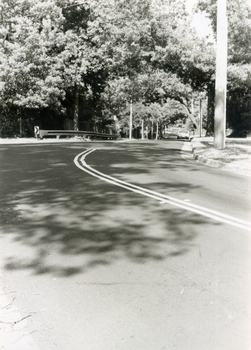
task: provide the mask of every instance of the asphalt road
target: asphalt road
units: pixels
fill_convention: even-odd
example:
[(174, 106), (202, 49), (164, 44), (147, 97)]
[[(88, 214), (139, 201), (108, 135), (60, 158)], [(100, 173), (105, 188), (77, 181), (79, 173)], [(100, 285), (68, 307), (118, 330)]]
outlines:
[[(18, 330), (27, 339), (26, 348), (18, 346), (20, 350), (35, 349), (35, 344), (41, 350), (144, 350), (176, 349), (181, 350), (247, 350), (251, 348), (251, 276), (250, 231), (247, 224), (250, 219), (250, 178), (201, 165), (189, 158), (189, 153), (182, 151), (183, 141), (129, 142), (131, 143), (94, 142), (17, 145), (0, 145), (1, 279), (3, 293), (19, 312), (19, 318), (26, 320)], [(90, 153), (82, 153), (89, 149), (95, 149)]]

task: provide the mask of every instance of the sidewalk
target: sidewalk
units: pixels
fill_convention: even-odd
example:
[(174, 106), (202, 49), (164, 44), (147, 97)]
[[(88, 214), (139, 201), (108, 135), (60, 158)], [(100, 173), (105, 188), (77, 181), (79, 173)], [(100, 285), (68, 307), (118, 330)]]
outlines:
[(247, 139), (239, 138), (241, 139), (233, 138), (226, 138), (225, 150), (218, 150), (214, 148), (214, 137), (204, 137), (202, 138), (195, 138), (191, 140), (192, 151), (194, 159), (208, 166), (221, 168), (224, 170), (231, 171), (240, 174), (244, 175), (251, 176), (251, 138), (245, 138)]

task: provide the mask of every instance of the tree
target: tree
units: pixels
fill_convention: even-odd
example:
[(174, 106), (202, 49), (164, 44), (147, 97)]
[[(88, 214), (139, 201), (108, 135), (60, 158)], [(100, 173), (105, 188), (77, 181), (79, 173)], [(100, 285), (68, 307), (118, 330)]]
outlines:
[[(88, 18), (90, 12), (88, 7), (71, 6), (71, 11), (66, 10), (60, 6), (73, 5), (68, 1), (57, 3), (51, 0), (39, 1), (35, 3), (30, 0), (21, 0), (17, 6), (10, 1), (4, 0), (3, 5), (3, 16), (5, 23), (11, 23), (11, 32), (9, 27), (2, 26), (2, 32), (3, 44), (0, 50), (1, 61), (0, 66), (0, 80), (5, 82), (2, 97), (6, 105), (14, 105), (18, 110), (33, 109), (49, 109), (61, 114), (66, 112), (67, 108), (66, 97), (73, 95), (73, 111), (76, 129), (78, 122), (79, 96), (84, 90), (86, 95), (94, 95), (89, 93), (91, 77), (94, 73), (98, 74), (102, 67), (94, 58), (95, 50), (91, 50), (91, 45), (86, 34)], [(96, 91), (100, 88), (96, 85)]]
[[(3, 44), (0, 50), (1, 59), (0, 79), (5, 82), (1, 102), (7, 106), (14, 106), (21, 113), (28, 110), (37, 110), (40, 115), (48, 110), (51, 115), (58, 114), (63, 121), (64, 115), (73, 120), (77, 129), (79, 120), (101, 121), (119, 114), (120, 110), (131, 100), (145, 104), (164, 103), (169, 99), (176, 100), (196, 125), (192, 106), (200, 91), (204, 90), (212, 73), (210, 48), (197, 38), (194, 30), (189, 30), (190, 20), (185, 10), (183, 0), (170, 0), (167, 4), (161, 0), (153, 2), (149, 0), (84, 0), (80, 2), (67, 0), (39, 0), (35, 2), (31, 0), (21, 0), (17, 3), (11, 0), (3, 0), (2, 13), (4, 20), (0, 33)], [(113, 92), (119, 95), (113, 96)]]
[(11, 32), (8, 27), (8, 38), (4, 40), (3, 46), (1, 48), (1, 65), (0, 69), (1, 75), (1, 80), (6, 83), (4, 87), (6, 102), (10, 102), (18, 107), (35, 108), (42, 108), (51, 105), (55, 108), (58, 108), (58, 99), (63, 98), (64, 94), (62, 87), (63, 80), (60, 74), (62, 67), (56, 57), (52, 52), (62, 39), (61, 34), (56, 30), (60, 25), (61, 15), (57, 8), (48, 0), (47, 6), (40, 7), (38, 3), (32, 7), (28, 1), (21, 1), (18, 10), (15, 8), (8, 9), (9, 2), (5, 3), (7, 7), (5, 7), (3, 15), (7, 14), (12, 17), (4, 19), (11, 24)]
[[(135, 9), (142, 3), (139, 1), (134, 1), (134, 8), (130, 4), (126, 9), (126, 19), (129, 15), (134, 19), (129, 21), (131, 28), (126, 22), (120, 27), (119, 38), (123, 38), (123, 47), (114, 45), (116, 51), (119, 48), (118, 54), (114, 53), (113, 57), (120, 57), (115, 61), (120, 63), (119, 67), (123, 66), (123, 71), (119, 73), (128, 77), (131, 82), (131, 86), (128, 90), (128, 100), (131, 93), (137, 101), (142, 101), (145, 103), (151, 103), (166, 98), (173, 98), (181, 104), (194, 125), (197, 124), (193, 114), (193, 100), (198, 97), (200, 91), (205, 90), (214, 72), (214, 68), (212, 62), (215, 54), (210, 45), (206, 45), (201, 39), (197, 38), (193, 30), (188, 30), (190, 24), (190, 20), (186, 12), (182, 1), (170, 1), (169, 4), (164, 4), (160, 1), (156, 1), (154, 6), (150, 6), (149, 2), (145, 2), (146, 6), (144, 9), (144, 18), (138, 16), (139, 11)], [(119, 1), (124, 7), (124, 1)]]
[(190, 84), (184, 84), (180, 78), (176, 74), (170, 73), (166, 73), (162, 71), (157, 71), (150, 76), (144, 76), (143, 83), (142, 85), (146, 102), (158, 102), (163, 104), (166, 101), (171, 99), (177, 102), (179, 106), (183, 109), (184, 114), (190, 119), (197, 128), (197, 123), (195, 119), (194, 113), (193, 104), (194, 99), (199, 98), (199, 93), (193, 90)]
[[(11, 111), (14, 107), (16, 111), (16, 116), (20, 118), (20, 124), (24, 115), (26, 115), (28, 110), (42, 110), (48, 108), (55, 111), (59, 114), (63, 112), (61, 102), (64, 98), (65, 92), (63, 88), (62, 63), (55, 54), (55, 48), (59, 46), (62, 38), (61, 34), (59, 30), (61, 24), (62, 18), (60, 9), (54, 6), (53, 2), (39, 3), (34, 4), (28, 1), (20, 1), (18, 6), (10, 1), (4, 1), (2, 7), (2, 16), (4, 24), (1, 28), (2, 45), (0, 47), (0, 80), (4, 82), (4, 88), (2, 92), (2, 105)], [(5, 27), (5, 23), (10, 24)]]

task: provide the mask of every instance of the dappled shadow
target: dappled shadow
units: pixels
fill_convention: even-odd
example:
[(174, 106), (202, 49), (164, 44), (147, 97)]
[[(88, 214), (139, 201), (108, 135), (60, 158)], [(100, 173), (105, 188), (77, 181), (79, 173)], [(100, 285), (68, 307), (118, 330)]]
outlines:
[[(76, 167), (73, 162), (74, 157), (84, 149), (85, 144), (79, 145), (38, 145), (31, 147), (11, 147), (3, 151), (1, 160), (4, 165), (1, 175), (1, 235), (9, 239), (8, 243), (14, 248), (21, 245), (22, 249), (18, 248), (18, 255), (8, 253), (5, 268), (10, 270), (27, 269), (36, 274), (50, 273), (63, 276), (69, 276), (86, 271), (99, 265), (108, 266), (119, 259), (127, 259), (136, 263), (143, 263), (147, 261), (159, 261), (184, 254), (193, 248), (200, 226), (208, 223), (209, 219), (139, 195), (92, 177)], [(153, 150), (151, 145), (119, 145), (107, 144), (108, 152), (97, 150), (88, 159), (89, 164), (106, 173), (128, 179), (145, 174), (144, 187), (160, 191), (179, 189), (186, 192), (194, 188), (187, 182), (179, 183), (154, 180), (154, 161), (159, 162), (168, 153), (172, 160), (171, 169), (177, 169), (179, 161), (174, 154), (176, 150), (164, 150), (160, 145)]]
[[(95, 151), (90, 158), (88, 157), (88, 164), (101, 172), (124, 181), (132, 183), (141, 186), (147, 185), (147, 188), (156, 191), (161, 191), (162, 194), (168, 194), (179, 191), (181, 193), (186, 193), (191, 190), (195, 190), (201, 187), (200, 185), (194, 184), (194, 181), (186, 181), (189, 174), (199, 171), (198, 165), (184, 161), (181, 157), (181, 152), (179, 148), (164, 148), (161, 143), (153, 144), (146, 144), (133, 144), (127, 146), (127, 151), (115, 149), (109, 149), (109, 151), (106, 155), (106, 163), (103, 162), (104, 152), (101, 148)], [(181, 181), (177, 177), (176, 172), (183, 173)], [(156, 174), (156, 169), (158, 169), (158, 174)]]

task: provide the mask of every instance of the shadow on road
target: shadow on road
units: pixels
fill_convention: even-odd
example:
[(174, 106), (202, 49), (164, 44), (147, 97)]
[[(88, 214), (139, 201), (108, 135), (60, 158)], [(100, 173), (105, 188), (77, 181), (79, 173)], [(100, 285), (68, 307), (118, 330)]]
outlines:
[[(144, 263), (150, 261), (159, 261), (184, 254), (194, 247), (196, 237), (202, 224), (208, 223), (207, 219), (197, 215), (136, 194), (94, 178), (78, 169), (73, 162), (74, 157), (83, 150), (86, 144), (80, 145), (45, 145), (10, 147), (1, 150), (1, 164), (4, 164), (0, 173), (1, 179), (1, 237), (5, 239), (10, 249), (6, 257), (5, 268), (10, 270), (27, 269), (34, 274), (43, 274), (50, 273), (54, 275), (67, 276), (85, 272), (99, 265), (107, 266), (121, 259), (128, 259), (136, 263)], [(175, 156), (175, 150), (151, 149), (149, 145), (126, 145), (121, 147), (120, 154), (112, 145), (107, 153), (106, 164), (102, 163), (104, 152), (100, 151), (94, 152), (92, 157), (88, 158), (90, 164), (99, 170), (127, 180), (143, 181), (144, 187), (162, 191), (166, 186), (189, 190), (191, 185), (184, 183), (168, 184), (167, 180), (162, 182), (154, 181), (153, 171), (156, 166), (176, 172), (179, 162)], [(192, 165), (185, 165), (193, 171)]]

